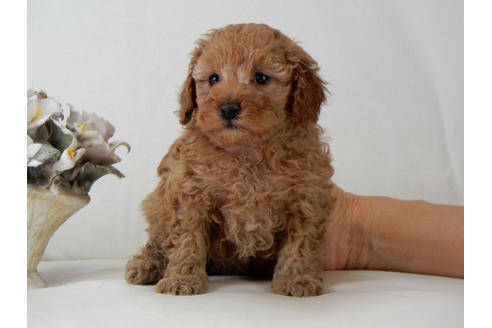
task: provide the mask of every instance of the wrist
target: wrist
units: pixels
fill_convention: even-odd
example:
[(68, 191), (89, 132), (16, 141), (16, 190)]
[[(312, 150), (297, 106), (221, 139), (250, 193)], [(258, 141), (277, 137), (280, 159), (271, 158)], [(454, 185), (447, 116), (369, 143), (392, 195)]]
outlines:
[(364, 241), (363, 248), (361, 252), (365, 254), (364, 259), (363, 268), (371, 270), (388, 270), (393, 266), (389, 252), (389, 247), (394, 244), (392, 238), (392, 231), (393, 225), (389, 224), (383, 220), (387, 213), (392, 211), (391, 206), (388, 202), (389, 198), (376, 196), (355, 196), (357, 200), (353, 200), (354, 204), (352, 211), (353, 225), (360, 231)]
[(368, 269), (374, 256), (371, 244), (371, 236), (368, 229), (369, 227), (367, 217), (369, 202), (366, 201), (366, 197), (360, 196), (345, 192), (335, 185), (332, 194), (336, 199), (336, 203), (332, 211), (327, 228), (324, 268), (325, 270), (342, 269)]

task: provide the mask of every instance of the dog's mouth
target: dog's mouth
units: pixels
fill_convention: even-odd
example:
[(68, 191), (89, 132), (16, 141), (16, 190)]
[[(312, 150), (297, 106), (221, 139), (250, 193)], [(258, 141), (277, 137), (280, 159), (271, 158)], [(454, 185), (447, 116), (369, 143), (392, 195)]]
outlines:
[(225, 121), (224, 124), (224, 128), (227, 130), (238, 130), (236, 131), (244, 130), (244, 127), (243, 127), (236, 122), (234, 121)]

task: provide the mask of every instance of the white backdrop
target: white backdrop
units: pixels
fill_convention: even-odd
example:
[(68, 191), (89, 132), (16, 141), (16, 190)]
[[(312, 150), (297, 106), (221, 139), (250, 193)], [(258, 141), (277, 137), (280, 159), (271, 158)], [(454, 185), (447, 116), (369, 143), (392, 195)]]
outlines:
[(140, 202), (157, 185), (156, 168), (161, 158), (181, 130), (173, 111), (177, 109), (177, 97), (195, 40), (207, 30), (232, 23), (253, 22), (266, 23), (298, 41), (320, 64), (322, 77), (326, 80), (333, 95), (322, 111), (320, 123), (326, 130), (334, 160), (335, 182), (347, 191), (368, 195), (383, 195), (405, 199), (417, 199), (450, 204), (463, 204), (463, 6), (461, 1), (382, 1), (378, 0), (340, 1), (269, 1), (260, 0), (234, 1), (152, 1), (110, 0), (100, 1), (76, 0), (28, 0), (28, 82), (31, 87), (44, 89), (49, 95), (87, 111), (96, 113), (112, 122), (116, 128), (115, 139), (127, 140), (132, 146), (131, 154), (119, 153), (124, 160), (116, 166), (127, 176), (121, 180), (109, 175), (96, 182), (91, 192), (92, 202), (63, 225), (51, 240), (46, 253), (47, 259), (127, 258), (145, 241), (145, 223), (138, 207)]

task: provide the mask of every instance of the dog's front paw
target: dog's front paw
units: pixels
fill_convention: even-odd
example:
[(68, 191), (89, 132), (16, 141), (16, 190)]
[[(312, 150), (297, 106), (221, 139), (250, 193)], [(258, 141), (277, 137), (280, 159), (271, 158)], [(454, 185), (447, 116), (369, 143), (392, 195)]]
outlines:
[(180, 275), (174, 275), (172, 276), (166, 276), (159, 281), (156, 286), (156, 292), (161, 293), (175, 295), (196, 295), (205, 293), (207, 290), (207, 278), (194, 275), (188, 275), (184, 276)]
[(322, 279), (313, 275), (309, 274), (302, 275), (282, 275), (274, 277), (272, 283), (272, 288), (274, 293), (289, 296), (303, 297), (310, 296), (314, 296), (322, 294)]
[(161, 279), (163, 275), (161, 266), (157, 262), (150, 259), (146, 258), (141, 255), (137, 255), (128, 261), (125, 271), (125, 278), (128, 283), (140, 285), (155, 284)]

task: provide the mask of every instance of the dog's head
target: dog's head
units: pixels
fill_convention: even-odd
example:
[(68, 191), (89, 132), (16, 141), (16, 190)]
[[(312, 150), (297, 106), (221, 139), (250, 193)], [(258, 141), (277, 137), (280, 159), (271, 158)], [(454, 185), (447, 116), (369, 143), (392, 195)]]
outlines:
[(318, 75), (318, 67), (316, 62), (294, 42), (276, 30), (261, 24), (228, 25), (223, 29), (213, 30), (197, 42), (197, 47), (193, 50), (188, 74), (180, 95), (180, 108), (178, 113), (181, 124), (191, 124), (219, 146), (226, 147), (233, 145), (255, 145), (260, 138), (290, 124), (313, 124), (317, 121), (321, 104), (325, 101), (324, 84)]

